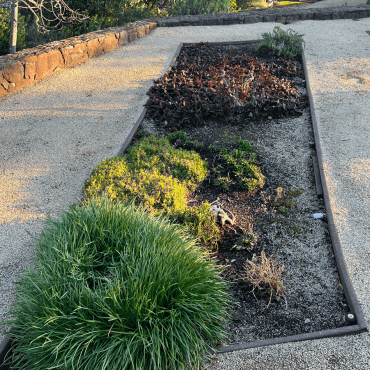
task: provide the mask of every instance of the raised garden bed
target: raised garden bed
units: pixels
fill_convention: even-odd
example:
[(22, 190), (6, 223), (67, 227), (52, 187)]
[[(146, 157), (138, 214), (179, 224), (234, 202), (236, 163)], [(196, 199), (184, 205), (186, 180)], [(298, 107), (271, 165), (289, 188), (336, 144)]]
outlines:
[[(233, 45), (209, 44), (184, 45), (174, 65), (155, 85), (149, 92), (148, 111), (140, 127), (145, 132), (162, 136), (181, 130), (188, 136), (186, 140), (180, 138), (174, 141), (175, 147), (196, 151), (209, 163), (210, 175), (189, 198), (189, 205), (198, 206), (207, 202), (216, 205), (235, 217), (235, 223), (220, 225), (221, 239), (214, 254), (218, 264), (225, 266), (224, 276), (231, 285), (231, 291), (236, 303), (230, 309), (232, 318), (226, 328), (231, 333), (223, 350), (236, 349), (238, 344), (259, 343), (264, 340), (325, 331), (347, 326), (345, 318), (350, 310), (337, 269), (328, 226), (324, 201), (317, 193), (319, 178), (315, 178), (313, 162), (316, 158), (314, 139), (302, 60), (300, 56), (292, 62), (254, 55), (251, 43), (234, 43)], [(246, 139), (254, 149), (256, 161), (264, 177), (264, 184), (251, 191), (239, 187), (237, 178), (225, 164), (222, 152), (230, 154), (233, 150), (240, 149), (236, 143)], [(253, 266), (248, 261), (259, 263), (263, 252), (277, 268), (284, 268), (281, 283), (271, 290), (260, 290), (246, 278), (246, 266)], [(240, 70), (237, 65), (252, 66), (265, 78), (251, 88), (255, 94), (253, 105), (249, 95), (241, 108), (235, 104), (235, 88)], [(233, 94), (226, 94), (225, 84), (216, 93), (218, 101), (209, 95), (209, 76), (219, 82), (222, 68)], [(323, 218), (313, 218), (313, 214), (324, 214)], [(181, 95), (172, 92), (182, 90)], [(243, 103), (241, 93), (238, 100)]]

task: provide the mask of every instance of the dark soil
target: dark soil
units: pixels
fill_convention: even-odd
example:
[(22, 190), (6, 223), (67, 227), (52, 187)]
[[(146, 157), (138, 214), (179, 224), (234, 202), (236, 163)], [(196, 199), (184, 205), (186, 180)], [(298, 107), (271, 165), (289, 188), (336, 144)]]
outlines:
[[(230, 291), (236, 302), (230, 309), (231, 319), (226, 328), (230, 335), (226, 344), (234, 344), (330, 329), (344, 326), (344, 315), (348, 310), (336, 267), (327, 224), (323, 221), (309, 218), (313, 213), (325, 212), (324, 202), (315, 194), (313, 168), (311, 156), (315, 154), (312, 144), (313, 140), (309, 108), (301, 59), (290, 62), (270, 56), (259, 57), (252, 52), (251, 45), (217, 46), (206, 44), (198, 44), (182, 49), (177, 64), (150, 89), (149, 112), (141, 128), (151, 133), (165, 135), (180, 129), (187, 134), (189, 141), (178, 139), (174, 146), (197, 151), (212, 169), (220, 162), (219, 148), (236, 149), (236, 140), (248, 140), (254, 148), (259, 165), (266, 180), (263, 188), (250, 192), (239, 188), (235, 181), (231, 181), (227, 190), (223, 190), (213, 184), (217, 173), (211, 171), (209, 176), (189, 199), (189, 205), (199, 205), (205, 201), (214, 202), (226, 211), (230, 211), (236, 218), (236, 224), (220, 226), (221, 238), (215, 256), (218, 264), (225, 266), (224, 277), (230, 284)], [(253, 288), (245, 279), (245, 262), (260, 255), (262, 251), (279, 266), (284, 266), (283, 280), (285, 296), (272, 297), (270, 303), (270, 294)], [(230, 85), (238, 86), (253, 68), (263, 76), (244, 96), (239, 95), (240, 106), (233, 105), (233, 100), (224, 88), (218, 95), (212, 92), (208, 77), (218, 75), (223, 67)], [(245, 235), (254, 235), (254, 242), (244, 243)], [(278, 188), (282, 188), (282, 196), (277, 200)]]

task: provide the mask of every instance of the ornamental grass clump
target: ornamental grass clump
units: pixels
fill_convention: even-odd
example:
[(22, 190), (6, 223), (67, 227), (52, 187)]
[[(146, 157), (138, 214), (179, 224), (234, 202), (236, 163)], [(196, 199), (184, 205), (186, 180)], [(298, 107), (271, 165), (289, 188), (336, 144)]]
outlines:
[(15, 328), (12, 337), (14, 347), (12, 366), (21, 370), (69, 369), (98, 370), (148, 369), (152, 370), (198, 368), (210, 349), (224, 339), (223, 323), (228, 316), (226, 309), (230, 299), (226, 291), (227, 287), (219, 274), (220, 270), (201, 250), (185, 228), (171, 223), (167, 219), (133, 206), (111, 201), (105, 197), (74, 208), (62, 213), (59, 220), (48, 219), (43, 233), (36, 240), (36, 267), (26, 272), (17, 284), (18, 295), (11, 314), (13, 319), (7, 323)]

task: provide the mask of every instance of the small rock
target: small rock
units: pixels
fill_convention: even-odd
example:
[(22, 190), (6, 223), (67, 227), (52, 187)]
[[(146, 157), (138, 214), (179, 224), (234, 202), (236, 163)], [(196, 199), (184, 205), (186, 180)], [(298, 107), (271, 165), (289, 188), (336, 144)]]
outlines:
[(236, 262), (236, 259), (232, 259), (231, 262), (231, 263)]
[(258, 261), (256, 257), (256, 254), (253, 254), (251, 261), (254, 263), (257, 263)]

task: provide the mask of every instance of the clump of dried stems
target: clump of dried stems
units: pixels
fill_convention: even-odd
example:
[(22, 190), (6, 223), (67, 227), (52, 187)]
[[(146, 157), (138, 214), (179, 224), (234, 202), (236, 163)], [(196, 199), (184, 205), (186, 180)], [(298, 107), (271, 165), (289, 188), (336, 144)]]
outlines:
[(264, 251), (262, 251), (260, 256), (256, 257), (257, 262), (247, 260), (245, 264), (245, 274), (242, 279), (247, 282), (253, 285), (253, 295), (256, 288), (262, 293), (267, 293), (270, 295), (269, 302), (266, 308), (270, 305), (272, 298), (275, 297), (278, 301), (282, 298), (285, 299), (285, 293), (283, 285), (282, 276), (284, 269), (284, 265), (280, 266), (277, 265), (272, 257), (267, 257)]

